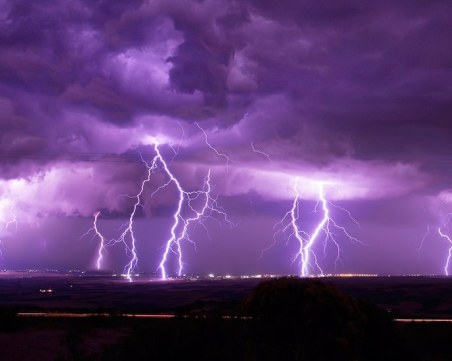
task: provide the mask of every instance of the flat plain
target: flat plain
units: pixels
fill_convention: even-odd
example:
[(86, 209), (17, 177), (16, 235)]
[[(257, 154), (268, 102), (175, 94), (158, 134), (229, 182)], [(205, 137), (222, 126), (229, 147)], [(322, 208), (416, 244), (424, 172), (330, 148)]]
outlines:
[[(254, 334), (251, 322), (240, 318), (241, 307), (244, 299), (264, 278), (231, 278), (227, 279), (183, 278), (164, 281), (147, 276), (139, 276), (132, 283), (122, 277), (102, 274), (3, 272), (0, 277), (0, 360), (55, 360), (59, 361), (80, 360), (123, 360), (126, 354), (129, 359), (147, 359), (172, 360), (188, 354), (199, 360), (247, 360), (249, 355), (256, 350), (249, 346)], [(446, 277), (321, 277), (320, 281), (330, 283), (344, 293), (389, 312), (393, 318), (416, 319), (452, 319), (452, 280)], [(452, 356), (450, 341), (452, 334), (452, 323), (409, 323), (396, 323), (394, 339), (399, 347), (398, 354), (402, 359), (419, 360), (449, 360)], [(18, 313), (30, 313), (34, 312), (49, 314), (78, 314), (85, 313), (90, 317), (16, 317)], [(122, 317), (126, 314), (175, 315), (170, 319), (150, 319), (135, 317)]]

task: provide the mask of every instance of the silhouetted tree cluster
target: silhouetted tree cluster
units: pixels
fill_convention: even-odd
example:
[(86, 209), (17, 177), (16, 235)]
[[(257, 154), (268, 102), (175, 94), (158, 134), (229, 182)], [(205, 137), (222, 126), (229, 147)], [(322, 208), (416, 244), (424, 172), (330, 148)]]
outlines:
[(253, 339), (254, 354), (258, 360), (356, 360), (361, 359), (370, 360), (388, 356), (391, 339), (392, 325), (389, 317), (386, 312), (378, 309), (374, 306), (361, 304), (354, 299), (339, 292), (333, 285), (315, 280), (305, 280), (293, 278), (283, 278), (264, 282), (258, 285), (244, 301), (244, 310), (246, 315), (251, 316), (254, 328)]

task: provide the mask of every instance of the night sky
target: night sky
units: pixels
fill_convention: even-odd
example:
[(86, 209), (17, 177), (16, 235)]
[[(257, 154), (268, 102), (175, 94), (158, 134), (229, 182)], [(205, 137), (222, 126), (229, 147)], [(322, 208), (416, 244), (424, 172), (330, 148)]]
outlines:
[[(324, 215), (318, 192), (322, 188), (330, 210), (332, 238), (325, 243), (325, 232), (320, 231), (310, 255), (309, 274), (319, 273), (314, 257), (324, 273), (444, 274), (450, 244), (437, 230), (452, 236), (448, 223), (452, 197), (452, 6), (450, 1), (300, 1), (288, 0), (120, 1), (92, 0), (40, 1), (0, 0), (0, 269), (25, 268), (94, 269), (100, 240), (93, 231), (83, 236), (92, 226), (94, 214), (99, 211), (98, 228), (107, 240), (118, 239), (133, 210), (136, 195), (148, 174), (145, 162), (152, 163), (156, 143), (169, 168), (186, 192), (206, 191), (204, 183), (210, 168), (211, 201), (226, 211), (231, 224), (215, 211), (188, 226), (189, 238), (181, 239), (185, 273), (261, 273), (300, 274), (300, 257), (293, 262), (300, 245), (290, 225), (290, 214), (278, 224), (292, 207), (298, 192), (297, 225), (305, 240), (314, 234)], [(139, 260), (135, 271), (157, 272), (178, 204), (179, 192), (159, 162), (146, 184), (133, 221)], [(119, 243), (105, 250), (103, 268), (121, 272), (132, 255)], [(173, 244), (167, 264), (169, 274), (177, 271), (178, 246)], [(184, 203), (181, 215), (186, 220), (193, 211)], [(202, 195), (191, 204), (199, 210)], [(332, 222), (346, 229), (352, 240)]]

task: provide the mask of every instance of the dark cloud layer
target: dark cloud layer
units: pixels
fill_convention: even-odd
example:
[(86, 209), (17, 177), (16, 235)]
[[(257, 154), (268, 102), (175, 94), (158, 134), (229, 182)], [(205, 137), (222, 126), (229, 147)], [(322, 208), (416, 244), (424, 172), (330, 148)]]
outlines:
[[(330, 193), (337, 199), (371, 200), (398, 197), (424, 197), (430, 208), (444, 200), (450, 186), (452, 141), (452, 91), (451, 6), (449, 1), (296, 1), (292, 0), (204, 1), (85, 1), (81, 0), (45, 1), (0, 0), (0, 176), (3, 201), (9, 196), (21, 199), (21, 205), (38, 213), (43, 201), (38, 197), (62, 197), (74, 207), (46, 206), (44, 213), (89, 216), (98, 208), (119, 215), (131, 209), (128, 201), (118, 201), (118, 195), (135, 193), (143, 176), (143, 164), (138, 160), (130, 161), (130, 155), (150, 148), (146, 137), (164, 137), (180, 150), (171, 164), (184, 183), (194, 188), (211, 166), (215, 171), (216, 191), (230, 203), (232, 212), (244, 213), (242, 204), (229, 201), (244, 193), (258, 202), (286, 202), (291, 196), (291, 180), (294, 176), (341, 179), (343, 189)], [(15, 179), (23, 179), (25, 188), (35, 189), (33, 184), (59, 189), (59, 193), (43, 192), (27, 200), (18, 196)], [(172, 197), (148, 200), (146, 213), (164, 215), (171, 209)], [(70, 174), (91, 185), (80, 203), (76, 201), (79, 191), (75, 185), (62, 190)], [(225, 159), (211, 152), (195, 122), (199, 122), (212, 143), (232, 159), (227, 173)], [(284, 182), (281, 190), (275, 190), (274, 182)], [(252, 150), (251, 144), (269, 156)], [(173, 157), (171, 149), (165, 149), (165, 155)]]
[[(240, 122), (248, 111), (268, 97), (279, 96), (282, 106), (289, 108), (267, 138), (277, 135), (290, 142), (311, 143), (310, 150), (335, 155), (344, 155), (351, 150), (356, 158), (398, 158), (410, 160), (414, 157), (445, 155), (449, 152), (450, 82), (451, 51), (448, 40), (452, 34), (449, 24), (450, 6), (447, 2), (382, 2), (365, 4), (351, 1), (346, 3), (325, 2), (320, 5), (309, 1), (206, 2), (156, 2), (130, 1), (115, 5), (104, 2), (71, 1), (63, 3), (51, 1), (40, 3), (13, 1), (2, 6), (0, 74), (2, 95), (18, 115), (40, 123), (38, 127), (54, 128), (56, 123), (64, 122), (63, 110), (75, 110), (91, 114), (98, 120), (124, 126), (132, 123), (142, 114), (162, 114), (184, 120), (194, 121), (212, 118), (212, 123), (224, 127)], [(37, 140), (23, 139), (22, 142), (35, 144)], [(269, 121), (262, 117), (256, 122)], [(138, 52), (142, 59), (136, 62)]]

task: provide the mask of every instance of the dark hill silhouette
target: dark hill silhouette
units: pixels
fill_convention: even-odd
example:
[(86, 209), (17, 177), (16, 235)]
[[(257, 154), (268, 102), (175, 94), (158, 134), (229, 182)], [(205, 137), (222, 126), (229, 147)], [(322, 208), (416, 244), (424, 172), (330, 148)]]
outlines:
[(243, 305), (245, 314), (252, 317), (255, 329), (253, 333), (254, 337), (254, 348), (259, 360), (355, 360), (390, 359), (389, 349), (392, 331), (392, 324), (388, 313), (373, 306), (361, 303), (339, 291), (331, 284), (315, 280), (292, 278), (282, 278), (264, 282), (255, 287), (245, 300)]

